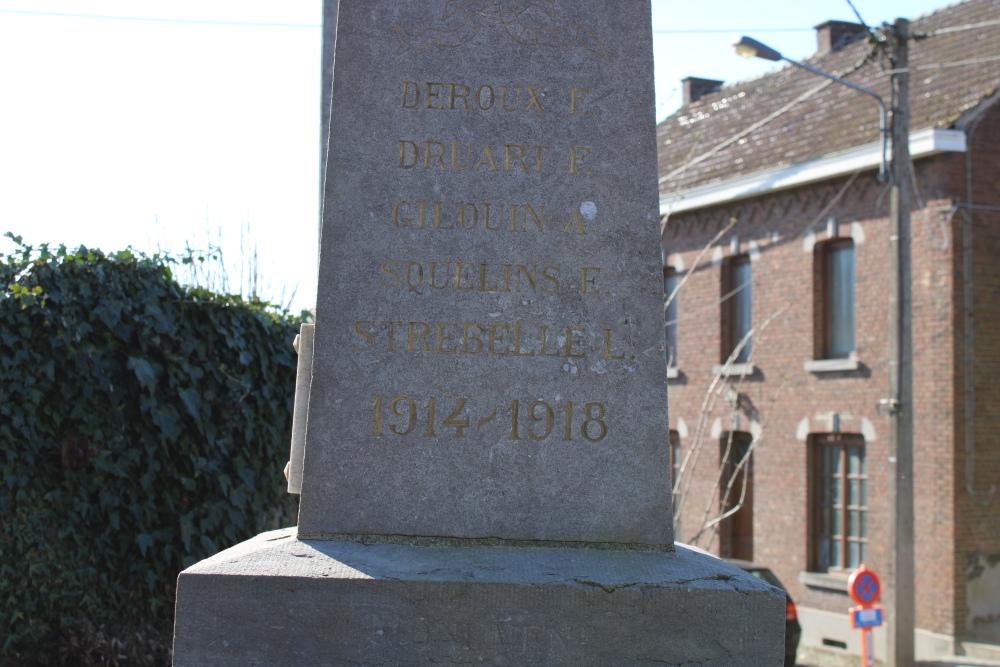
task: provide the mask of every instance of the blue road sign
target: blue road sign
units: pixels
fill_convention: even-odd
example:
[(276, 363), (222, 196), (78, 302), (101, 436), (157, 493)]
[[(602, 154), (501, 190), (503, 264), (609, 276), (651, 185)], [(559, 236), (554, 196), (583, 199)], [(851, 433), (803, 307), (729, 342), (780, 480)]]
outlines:
[(882, 607), (876, 607), (869, 609), (851, 609), (852, 619), (852, 627), (856, 629), (860, 629), (881, 626), (883, 623)]
[(879, 599), (880, 595), (880, 585), (878, 579), (868, 572), (863, 572), (856, 579), (854, 583), (854, 598), (863, 604), (866, 603), (872, 603)]

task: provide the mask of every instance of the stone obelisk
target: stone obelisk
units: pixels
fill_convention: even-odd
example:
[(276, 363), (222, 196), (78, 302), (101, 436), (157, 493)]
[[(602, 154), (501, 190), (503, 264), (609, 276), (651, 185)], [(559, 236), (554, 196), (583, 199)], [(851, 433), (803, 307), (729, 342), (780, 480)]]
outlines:
[(622, 665), (659, 664), (769, 666), (781, 663), (784, 600), (779, 592), (709, 556), (673, 544), (649, 0), (341, 0), (339, 7), (311, 385), (296, 401), (309, 401), (303, 457), (289, 466), (302, 474), (298, 529), (265, 534), (185, 570), (178, 582), (176, 665), (308, 664), (323, 665)]

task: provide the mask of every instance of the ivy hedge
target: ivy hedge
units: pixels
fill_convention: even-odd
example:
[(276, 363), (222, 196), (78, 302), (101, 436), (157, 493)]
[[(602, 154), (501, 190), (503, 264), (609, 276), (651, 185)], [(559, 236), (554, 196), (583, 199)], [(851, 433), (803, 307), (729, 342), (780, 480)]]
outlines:
[(288, 455), (296, 364), (292, 345), (300, 320), (268, 304), (181, 286), (171, 276), (177, 260), (125, 251), (107, 255), (97, 250), (31, 247), (9, 234), (18, 250), (0, 257), (0, 656), (26, 656), (40, 645), (78, 627), (171, 627), (177, 572), (195, 562), (294, 516), (294, 499), (286, 494), (282, 471)]

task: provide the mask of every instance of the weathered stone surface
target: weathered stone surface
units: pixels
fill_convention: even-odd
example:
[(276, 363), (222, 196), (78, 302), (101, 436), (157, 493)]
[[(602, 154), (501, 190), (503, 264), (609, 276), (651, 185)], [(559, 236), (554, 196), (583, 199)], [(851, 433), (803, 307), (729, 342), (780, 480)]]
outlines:
[(178, 578), (174, 663), (180, 667), (240, 665), (507, 665), (511, 667), (641, 665), (772, 667), (783, 659), (784, 597), (780, 592), (704, 553), (673, 547), (649, 0), (476, 0), (340, 0), (318, 296), (298, 529), (265, 534), (191, 567)]
[(650, 18), (649, 0), (520, 2), (341, 0), (339, 16), (313, 368), (299, 523), (303, 535), (351, 533), (672, 545)]
[(179, 580), (174, 664), (180, 667), (255, 665), (339, 666), (451, 664), (559, 667), (651, 665), (770, 667), (781, 664), (783, 653), (784, 598), (780, 591), (708, 555), (681, 546), (673, 553), (578, 549), (421, 547), (334, 541), (298, 541), (293, 530), (269, 532), (185, 570)]

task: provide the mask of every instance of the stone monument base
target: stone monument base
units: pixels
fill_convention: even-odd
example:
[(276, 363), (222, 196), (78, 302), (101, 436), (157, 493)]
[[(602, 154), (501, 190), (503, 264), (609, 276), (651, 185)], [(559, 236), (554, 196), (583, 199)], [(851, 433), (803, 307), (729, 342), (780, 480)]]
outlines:
[(269, 665), (410, 666), (429, 664), (530, 666), (643, 665), (773, 667), (783, 664), (784, 594), (746, 573), (704, 553), (679, 545), (674, 553), (572, 548), (465, 546), (420, 546), (297, 539), (296, 528), (265, 533), (188, 568), (179, 575), (173, 660), (176, 667)]

